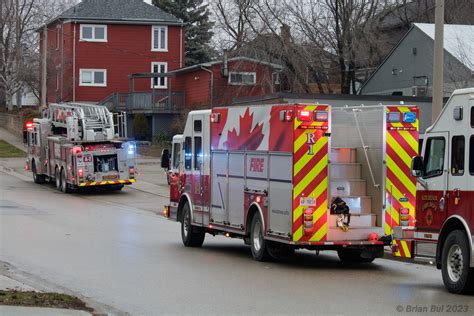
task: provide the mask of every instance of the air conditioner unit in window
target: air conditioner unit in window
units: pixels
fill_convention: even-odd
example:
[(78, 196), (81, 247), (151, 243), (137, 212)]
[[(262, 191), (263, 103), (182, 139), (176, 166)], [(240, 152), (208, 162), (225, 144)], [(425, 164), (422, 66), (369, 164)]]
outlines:
[(427, 94), (427, 87), (425, 86), (412, 86), (412, 95), (415, 96), (426, 96)]

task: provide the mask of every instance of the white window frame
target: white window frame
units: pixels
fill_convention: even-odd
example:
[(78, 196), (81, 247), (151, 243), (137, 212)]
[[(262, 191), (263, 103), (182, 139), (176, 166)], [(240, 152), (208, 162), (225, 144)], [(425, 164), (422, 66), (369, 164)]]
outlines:
[[(106, 87), (107, 85), (107, 70), (105, 69), (80, 69), (79, 78), (79, 86), (101, 87)], [(97, 84), (93, 82), (94, 80), (94, 73), (96, 72), (103, 72), (104, 74), (104, 83)], [(92, 72), (91, 79), (92, 79), (92, 83), (84, 83), (82, 82), (83, 72)]]
[[(167, 89), (168, 87), (168, 78), (165, 77), (165, 83), (163, 86), (159, 84), (158, 85), (154, 85), (154, 80), (155, 78), (151, 78), (151, 88), (154, 89)], [(168, 72), (168, 63), (166, 62), (152, 62), (151, 65), (151, 73), (154, 73), (154, 66), (157, 65), (159, 70), (161, 65), (164, 65), (165, 67), (165, 73)], [(160, 78), (157, 78), (158, 80), (158, 84)]]
[[(229, 72), (228, 80), (228, 84), (231, 85), (255, 85), (256, 83), (256, 72), (245, 72), (231, 71), (233, 72)], [(253, 75), (253, 83), (246, 83), (242, 82), (240, 83), (232, 82), (231, 80), (232, 74), (250, 75)]]
[(60, 33), (61, 27), (62, 26), (58, 25), (56, 27), (56, 50), (59, 50), (60, 48)]
[[(151, 51), (158, 52), (168, 52), (168, 27), (164, 25), (153, 25), (151, 31)], [(158, 29), (158, 44), (162, 43), (161, 42), (161, 33), (160, 29), (163, 28), (165, 29), (165, 47), (163, 48), (155, 48), (154, 36), (155, 30), (156, 29)]]
[[(107, 42), (107, 25), (101, 24), (81, 24), (80, 27), (80, 41), (87, 42)], [(85, 27), (92, 27), (92, 37), (91, 39), (83, 38), (83, 28)], [(98, 28), (99, 27), (104, 28), (104, 39), (96, 39), (95, 36), (96, 28)]]

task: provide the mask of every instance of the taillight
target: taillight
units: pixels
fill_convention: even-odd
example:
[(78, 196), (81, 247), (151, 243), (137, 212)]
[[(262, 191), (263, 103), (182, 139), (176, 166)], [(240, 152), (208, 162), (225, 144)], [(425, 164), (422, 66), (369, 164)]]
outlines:
[(312, 120), (311, 116), (311, 112), (307, 110), (299, 110), (297, 114), (298, 120), (304, 122), (310, 121)]
[(314, 120), (320, 122), (327, 122), (328, 120), (328, 112), (324, 111), (315, 111), (314, 114)]
[(407, 208), (401, 208), (400, 211), (400, 225), (403, 226), (408, 226), (409, 224), (409, 209)]
[(313, 209), (305, 209), (304, 212), (304, 223), (303, 221), (304, 227), (304, 231), (305, 233), (309, 233), (312, 232), (313, 228)]
[(84, 174), (82, 167), (81, 169), (78, 169), (78, 176), (79, 178), (83, 178)]
[(135, 171), (134, 167), (130, 167), (129, 169), (129, 173), (131, 178), (134, 177), (135, 173)]

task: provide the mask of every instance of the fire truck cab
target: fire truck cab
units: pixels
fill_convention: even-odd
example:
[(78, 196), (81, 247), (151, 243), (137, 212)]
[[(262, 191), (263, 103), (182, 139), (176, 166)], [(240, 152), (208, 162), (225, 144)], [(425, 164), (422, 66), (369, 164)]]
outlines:
[(474, 290), (474, 87), (455, 91), (447, 102), (439, 116), (432, 126), (428, 128), (425, 134), (421, 154), (412, 159), (411, 168), (412, 175), (417, 177), (416, 218), (415, 225), (401, 225), (394, 228), (394, 237), (393, 254), (399, 257), (414, 258), (415, 256), (435, 258), (437, 268), (442, 270), (442, 277), (446, 288), (452, 293), (466, 293)]

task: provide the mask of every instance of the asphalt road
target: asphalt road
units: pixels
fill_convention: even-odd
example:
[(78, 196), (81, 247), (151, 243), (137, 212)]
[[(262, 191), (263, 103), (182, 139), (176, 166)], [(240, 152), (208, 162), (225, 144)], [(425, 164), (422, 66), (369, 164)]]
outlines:
[[(307, 251), (298, 252), (289, 262), (261, 263), (252, 260), (250, 250), (241, 240), (208, 236), (201, 249), (184, 248), (181, 243), (178, 223), (170, 222), (157, 214), (166, 200), (166, 186), (157, 165), (143, 166), (143, 171), (149, 178), (140, 186), (126, 188), (121, 192), (94, 194), (62, 194), (48, 185), (36, 185), (19, 171), (13, 172), (0, 167), (0, 260), (9, 265), (13, 274), (36, 283), (46, 282), (51, 286), (73, 293), (92, 301), (105, 312), (113, 314), (151, 315), (174, 314), (212, 315), (233, 314), (290, 314), (294, 315), (337, 314), (376, 314), (401, 315), (399, 311), (412, 313), (415, 306), (430, 312), (434, 305), (446, 313), (456, 305), (468, 307), (467, 316), (474, 313), (474, 297), (453, 295), (446, 292), (443, 287), (440, 272), (432, 266), (378, 259), (374, 264), (362, 265), (341, 264), (334, 253), (322, 251), (319, 256)], [(0, 164), (20, 164), (15, 161), (1, 160)]]

